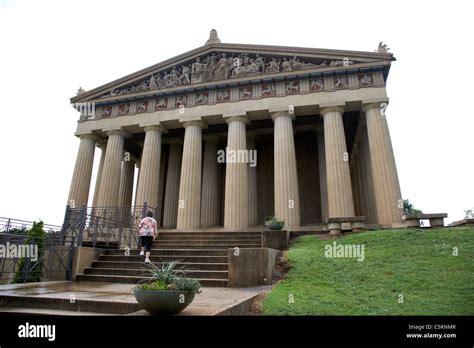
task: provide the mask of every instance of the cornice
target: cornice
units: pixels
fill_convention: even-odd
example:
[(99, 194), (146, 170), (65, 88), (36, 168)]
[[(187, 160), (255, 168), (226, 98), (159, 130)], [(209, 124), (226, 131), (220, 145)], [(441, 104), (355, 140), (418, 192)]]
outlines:
[[(229, 51), (236, 50), (236, 53), (252, 53), (286, 55), (296, 54), (323, 58), (325, 57), (337, 59), (342, 57), (367, 59), (374, 60), (368, 63), (381, 63), (385, 61), (389, 63), (395, 60), (392, 53), (385, 53), (341, 50), (297, 47), (262, 45), (241, 44), (227, 43), (212, 43), (194, 49), (133, 73), (112, 81), (89, 91), (84, 92), (71, 98), (71, 102), (88, 101), (99, 98), (98, 94), (104, 92), (114, 87), (116, 88), (143, 78), (160, 69), (166, 69), (179, 64), (187, 60), (193, 59), (203, 54), (225, 50)], [(227, 83), (228, 79), (221, 82)], [(253, 77), (260, 77), (259, 74)], [(189, 87), (193, 85), (182, 86)]]

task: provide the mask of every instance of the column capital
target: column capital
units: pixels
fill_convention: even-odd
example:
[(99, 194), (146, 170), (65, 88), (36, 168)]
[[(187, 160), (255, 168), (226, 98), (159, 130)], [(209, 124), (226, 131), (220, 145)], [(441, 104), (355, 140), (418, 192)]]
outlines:
[(90, 133), (91, 134), (83, 134), (77, 135), (78, 138), (82, 140), (83, 139), (89, 139), (93, 140), (98, 143), (100, 139), (100, 137), (94, 134)]
[(186, 121), (182, 122), (183, 127), (186, 128), (189, 126), (198, 126), (204, 129), (208, 128), (207, 127), (207, 124), (202, 120), (192, 120), (190, 121)]
[(383, 103), (389, 104), (389, 99), (387, 98), (378, 98), (376, 99), (371, 99), (363, 100), (362, 103), (362, 111), (365, 112), (368, 110), (375, 108), (380, 108), (380, 105)]
[(152, 131), (156, 130), (160, 132), (161, 133), (167, 133), (168, 131), (168, 129), (161, 125), (151, 125), (143, 126), (141, 125), (146, 133), (148, 131)]
[(325, 116), (327, 113), (334, 112), (338, 112), (342, 114), (344, 112), (345, 104), (339, 103), (326, 103), (324, 104), (320, 104), (319, 107), (319, 112), (321, 116)]
[(281, 116), (284, 116), (289, 117), (293, 120), (295, 119), (295, 115), (294, 113), (290, 113), (289, 110), (282, 110), (280, 111), (270, 111), (270, 114), (272, 121), (275, 121), (275, 119)]
[(131, 134), (123, 129), (119, 128), (121, 129), (106, 129), (102, 130), (109, 136), (114, 135), (120, 135), (124, 137), (128, 137), (132, 135)]
[(233, 116), (225, 117), (224, 118), (227, 124), (229, 124), (236, 121), (244, 122), (246, 125), (250, 123), (250, 121), (247, 115), (241, 115), (237, 116)]

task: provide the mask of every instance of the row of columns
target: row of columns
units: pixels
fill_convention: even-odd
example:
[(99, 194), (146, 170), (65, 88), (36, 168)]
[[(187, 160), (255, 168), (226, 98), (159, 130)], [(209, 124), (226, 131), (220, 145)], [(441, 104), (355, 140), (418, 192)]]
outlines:
[[(219, 219), (219, 168), (216, 158), (218, 137), (210, 135), (204, 137), (204, 160), (202, 149), (203, 140), (202, 131), (206, 126), (202, 121), (184, 122), (185, 132), (184, 141), (171, 141), (166, 178), (163, 218), (163, 227), (181, 229), (217, 226)], [(324, 131), (317, 134), (322, 217), (349, 217), (355, 214), (351, 183), (351, 177), (342, 117), (344, 110), (339, 104), (321, 108), (320, 113), (323, 117)], [(376, 202), (378, 223), (388, 224), (402, 221), (399, 205), (401, 197), (394, 157), (385, 115), (380, 114), (380, 103), (371, 103), (362, 107), (366, 115), (368, 144), (370, 150), (371, 170)], [(275, 216), (285, 220), (287, 227), (300, 226), (300, 205), (293, 125), (293, 115), (287, 111), (271, 113), (274, 124), (274, 170)], [(133, 162), (122, 161), (126, 132), (119, 130), (108, 131), (108, 144), (103, 147), (93, 201), (93, 206), (131, 206), (133, 187)], [(225, 183), (224, 228), (236, 229), (258, 224), (256, 188), (256, 168), (244, 163), (226, 163)], [(164, 173), (164, 164), (160, 164), (162, 135), (167, 129), (157, 125), (145, 127), (145, 137), (136, 192), (135, 205), (157, 206), (164, 187), (164, 181), (160, 181), (160, 172)], [(96, 138), (91, 135), (83, 135), (81, 139), (68, 200), (78, 206), (87, 204)], [(228, 129), (227, 150), (255, 150), (255, 134), (245, 132), (249, 121), (247, 116), (233, 116), (226, 118)]]

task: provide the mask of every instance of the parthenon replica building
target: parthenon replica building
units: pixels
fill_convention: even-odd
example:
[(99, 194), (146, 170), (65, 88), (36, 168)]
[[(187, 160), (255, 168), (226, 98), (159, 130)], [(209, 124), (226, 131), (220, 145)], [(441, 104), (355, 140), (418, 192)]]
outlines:
[[(372, 52), (222, 43), (213, 29), (208, 41), (200, 47), (88, 91), (80, 90), (71, 100), (74, 106), (93, 105), (81, 109), (76, 134), (80, 142), (67, 203), (77, 206), (88, 205), (95, 149), (100, 146), (101, 153), (92, 207), (129, 207), (146, 205), (155, 209), (160, 226), (165, 229), (189, 230), (216, 228), (243, 230), (262, 225), (265, 217), (272, 215), (284, 220), (288, 229), (297, 230), (309, 226), (323, 226), (332, 218), (365, 216), (365, 223), (390, 227), (401, 223), (403, 214), (399, 181), (385, 111), (388, 103), (386, 84), (393, 56), (382, 43)], [(218, 158), (223, 151), (226, 155), (223, 161)], [(254, 153), (256, 163), (248, 163)]]

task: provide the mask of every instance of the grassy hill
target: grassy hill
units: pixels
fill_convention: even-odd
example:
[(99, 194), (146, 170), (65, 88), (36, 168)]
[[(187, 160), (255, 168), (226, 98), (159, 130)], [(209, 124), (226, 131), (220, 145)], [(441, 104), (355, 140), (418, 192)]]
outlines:
[(276, 285), (263, 302), (263, 314), (276, 315), (474, 315), (474, 228), (459, 227), (430, 230), (413, 229), (373, 231), (349, 235), (336, 241), (337, 245), (351, 244), (364, 246), (364, 261), (359, 261), (355, 258), (333, 258), (325, 256), (326, 250), (332, 247), (334, 240), (322, 240), (315, 236), (307, 236), (297, 239), (288, 252), (288, 256), (291, 268), (285, 279)]

